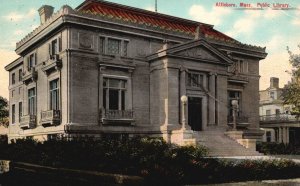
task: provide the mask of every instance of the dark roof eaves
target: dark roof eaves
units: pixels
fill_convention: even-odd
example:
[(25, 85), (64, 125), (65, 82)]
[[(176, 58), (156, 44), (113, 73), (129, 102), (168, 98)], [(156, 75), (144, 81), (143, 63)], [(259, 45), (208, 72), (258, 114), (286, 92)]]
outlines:
[(135, 11), (136, 12), (149, 15), (152, 16), (159, 16), (165, 19), (171, 19), (190, 24), (199, 25), (205, 25), (213, 28), (215, 26), (213, 25), (196, 21), (191, 20), (178, 17), (165, 14), (151, 11), (139, 8), (129, 6), (116, 3), (110, 2), (103, 0), (85, 0), (84, 2), (77, 7), (76, 6), (75, 10), (79, 10), (93, 2), (98, 3), (100, 2), (104, 4), (114, 6), (118, 8), (122, 8)]

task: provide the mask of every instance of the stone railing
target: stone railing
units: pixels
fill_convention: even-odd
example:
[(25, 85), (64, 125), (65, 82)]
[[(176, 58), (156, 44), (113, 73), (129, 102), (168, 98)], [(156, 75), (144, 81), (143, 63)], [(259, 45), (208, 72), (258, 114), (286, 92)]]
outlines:
[(46, 74), (48, 74), (52, 71), (56, 70), (60, 70), (62, 67), (62, 62), (60, 58), (59, 54), (54, 54), (56, 55), (52, 55), (50, 59), (48, 61), (44, 62), (42, 68), (41, 67), (42, 71)]
[(108, 110), (102, 109), (100, 112), (100, 117), (101, 123), (106, 124), (128, 124), (132, 125), (134, 122), (134, 114), (133, 110)]
[(20, 128), (24, 129), (35, 128), (36, 126), (36, 116), (34, 115), (24, 115), (26, 116), (22, 116), (20, 119)]
[(49, 110), (47, 111), (42, 111), (41, 114), (41, 124), (44, 125), (56, 125), (60, 124), (61, 115), (60, 110)]
[(260, 116), (260, 122), (291, 122), (300, 120), (294, 115), (288, 114), (276, 114), (274, 115), (266, 115)]
[(103, 109), (102, 112), (102, 118), (107, 119), (133, 119), (133, 110), (107, 110)]
[(27, 71), (23, 72), (22, 81), (26, 84), (30, 81), (36, 81), (38, 76), (38, 74), (35, 68), (36, 67), (32, 67), (26, 72)]
[[(241, 116), (237, 116), (236, 119), (236, 127), (241, 129), (243, 128), (247, 128), (250, 124), (248, 120), (249, 118), (247, 116), (239, 115)], [(228, 125), (231, 127), (233, 127), (233, 118), (232, 116), (228, 116)]]
[[(237, 124), (242, 123), (248, 123), (248, 117), (246, 116), (237, 116), (236, 119)], [(232, 123), (233, 122), (233, 118), (234, 117), (230, 116), (228, 118), (228, 123)]]

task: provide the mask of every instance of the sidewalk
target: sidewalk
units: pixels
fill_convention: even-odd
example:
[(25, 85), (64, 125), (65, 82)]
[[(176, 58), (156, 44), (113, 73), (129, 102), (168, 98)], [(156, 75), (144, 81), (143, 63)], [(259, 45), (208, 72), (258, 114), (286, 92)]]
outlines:
[(242, 182), (230, 183), (215, 184), (201, 185), (198, 186), (300, 186), (300, 178), (296, 178), (298, 179), (294, 179), (278, 180), (272, 180), (254, 181)]
[[(300, 155), (272, 155), (268, 156), (266, 155), (264, 156), (239, 156), (217, 157), (210, 157), (213, 158), (218, 158), (232, 160), (243, 160), (247, 159), (254, 160), (266, 160), (279, 159), (277, 160), (281, 159), (285, 159), (294, 161), (296, 163), (300, 163)], [(299, 172), (299, 176), (300, 178), (300, 174)]]

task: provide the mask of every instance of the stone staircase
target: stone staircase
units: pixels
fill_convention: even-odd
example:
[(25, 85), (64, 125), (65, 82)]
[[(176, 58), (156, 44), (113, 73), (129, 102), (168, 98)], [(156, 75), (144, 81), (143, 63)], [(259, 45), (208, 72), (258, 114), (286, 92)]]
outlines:
[(231, 156), (260, 156), (264, 155), (252, 149), (249, 149), (238, 143), (238, 142), (224, 134), (225, 131), (221, 130), (212, 130), (210, 131), (194, 131), (194, 137), (196, 138), (197, 144), (199, 144), (205, 146), (209, 149), (209, 156), (216, 156), (220, 157)]

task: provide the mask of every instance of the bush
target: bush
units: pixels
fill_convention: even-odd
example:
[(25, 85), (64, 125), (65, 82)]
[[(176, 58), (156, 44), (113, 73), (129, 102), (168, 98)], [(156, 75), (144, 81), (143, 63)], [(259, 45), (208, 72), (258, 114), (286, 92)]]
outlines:
[(8, 144), (8, 140), (7, 135), (0, 135), (0, 160), (1, 158), (5, 159), (3, 158), (8, 156), (4, 154), (7, 152)]
[(300, 155), (300, 146), (295, 145), (291, 144), (278, 143), (270, 142), (261, 142), (257, 143), (257, 150), (262, 153), (270, 155), (277, 155), (279, 154), (284, 155), (282, 154), (289, 155)]
[(300, 171), (300, 166), (290, 161), (278, 160), (272, 160), (266, 161), (258, 160), (252, 161), (248, 160), (240, 161), (234, 161), (206, 158), (207, 154), (207, 149), (201, 146), (185, 146), (181, 147), (167, 143), (163, 140), (159, 138), (139, 137), (121, 140), (105, 138), (101, 139), (85, 138), (81, 138), (70, 140), (63, 139), (59, 140), (51, 140), (41, 143), (31, 139), (21, 139), (9, 145), (0, 145), (1, 154), (0, 158), (33, 163), (49, 166), (93, 170), (105, 172), (126, 174), (143, 176), (149, 185), (169, 185), (192, 184), (222, 182), (282, 178), (297, 177), (296, 173)]

